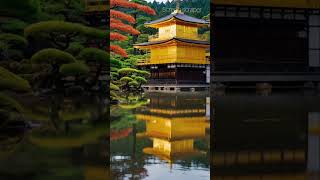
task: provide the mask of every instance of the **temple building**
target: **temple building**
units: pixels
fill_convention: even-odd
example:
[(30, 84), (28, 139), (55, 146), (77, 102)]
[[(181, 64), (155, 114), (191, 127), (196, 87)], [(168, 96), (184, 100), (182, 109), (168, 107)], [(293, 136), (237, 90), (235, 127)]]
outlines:
[[(144, 153), (156, 156), (160, 159), (164, 160), (171, 166), (176, 160), (182, 160), (186, 157), (207, 155), (207, 151), (199, 150), (195, 145), (195, 140), (200, 139), (208, 139), (210, 124), (208, 113), (209, 110), (206, 104), (208, 104), (206, 97), (194, 97), (186, 100), (186, 96), (177, 96), (174, 98), (170, 98), (162, 96), (151, 97), (149, 107), (144, 110), (139, 111), (136, 116), (137, 120), (146, 122), (146, 128), (145, 132), (138, 133), (136, 138), (149, 138), (152, 142), (152, 147), (147, 147), (143, 149)], [(178, 102), (181, 101), (186, 102), (182, 104)]]
[(209, 87), (210, 79), (210, 62), (207, 57), (209, 46), (209, 42), (200, 37), (198, 33), (199, 28), (208, 26), (209, 22), (202, 19), (198, 19), (184, 14), (177, 4), (177, 9), (171, 14), (156, 20), (144, 24), (147, 26), (158, 29), (158, 35), (150, 36), (148, 42), (133, 45), (136, 48), (150, 52), (150, 58), (138, 62), (140, 68), (148, 70), (151, 74), (151, 78), (145, 88), (146, 90), (155, 91), (160, 90), (178, 91), (183, 90), (180, 88), (192, 88), (192, 90), (197, 90), (205, 87)]
[(274, 0), (215, 0), (211, 2), (211, 18), (214, 19), (214, 26), (211, 33), (214, 34), (214, 46), (212, 66), (212, 84), (223, 84), (228, 88), (233, 89), (238, 87), (245, 88), (259, 87), (261, 83), (267, 83), (274, 88), (292, 88), (299, 89), (305, 87), (317, 86), (320, 81), (320, 37), (320, 0), (292, 0), (288, 1)]

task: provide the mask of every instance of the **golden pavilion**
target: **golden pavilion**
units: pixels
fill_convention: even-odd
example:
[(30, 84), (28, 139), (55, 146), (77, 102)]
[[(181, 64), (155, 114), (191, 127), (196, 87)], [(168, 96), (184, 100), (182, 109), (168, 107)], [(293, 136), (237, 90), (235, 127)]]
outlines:
[[(205, 115), (207, 110), (205, 105), (205, 98), (200, 99), (200, 98), (185, 99), (185, 97), (177, 96), (174, 98), (169, 100), (165, 97), (159, 96), (150, 98), (150, 106), (145, 110), (137, 113), (136, 118), (137, 120), (146, 122), (146, 131), (135, 135), (139, 138), (148, 138), (152, 140), (154, 146), (144, 148), (142, 152), (156, 156), (161, 159), (166, 161), (171, 165), (175, 160), (179, 160), (185, 157), (202, 155), (206, 155), (206, 152), (197, 149), (194, 145), (195, 140), (208, 138), (208, 130), (210, 127), (210, 122), (209, 117)], [(187, 103), (182, 105), (177, 101), (183, 101)], [(193, 106), (188, 103), (186, 102), (193, 102)]]
[(159, 19), (144, 24), (147, 26), (158, 29), (158, 35), (150, 36), (148, 42), (133, 45), (136, 48), (150, 52), (150, 58), (141, 61), (137, 64), (142, 68), (151, 72), (151, 79), (149, 80), (149, 84), (172, 84), (177, 86), (180, 85), (193, 84), (191, 85), (200, 84), (208, 84), (210, 75), (210, 63), (206, 55), (206, 51), (209, 47), (209, 42), (200, 37), (198, 33), (199, 28), (204, 27), (208, 27), (209, 22), (205, 20), (192, 17), (185, 14), (181, 11), (177, 4), (177, 9), (172, 13)]

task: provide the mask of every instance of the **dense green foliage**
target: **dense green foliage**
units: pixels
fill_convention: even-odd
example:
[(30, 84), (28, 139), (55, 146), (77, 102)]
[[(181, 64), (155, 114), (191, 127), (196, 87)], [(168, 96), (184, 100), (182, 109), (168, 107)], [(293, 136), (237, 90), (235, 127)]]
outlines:
[[(109, 66), (109, 55), (105, 50), (107, 44), (103, 42), (110, 37), (102, 27), (92, 27), (84, 15), (85, 7), (83, 1), (73, 0), (14, 0), (10, 1), (0, 1), (0, 15), (4, 16), (0, 21), (0, 65), (3, 67), (25, 79), (30, 83), (31, 89), (37, 92), (47, 91), (52, 88), (57, 88), (64, 93), (73, 86), (83, 86), (82, 89), (93, 90), (104, 89), (104, 95), (107, 87), (105, 82), (102, 87), (100, 81), (105, 81), (109, 78), (104, 77)], [(66, 76), (75, 76), (72, 83), (72, 78), (67, 79), (69, 83), (64, 82)], [(94, 45), (95, 48), (89, 48)]]
[(9, 90), (21, 92), (28, 91), (32, 90), (28, 82), (24, 79), (15, 74), (0, 66), (0, 90)]
[(72, 22), (85, 22), (83, 18), (78, 18), (82, 16), (85, 9), (83, 0), (40, 0), (41, 4), (41, 7), (42, 11), (46, 12), (45, 17), (49, 19), (57, 19)]
[[(40, 22), (32, 24), (26, 28), (25, 27), (24, 33), (25, 37), (30, 40), (34, 42), (41, 42), (45, 41), (51, 45), (49, 46), (59, 49), (63, 50), (67, 50), (70, 46), (72, 42), (77, 41), (84, 43), (86, 39), (97, 39), (103, 40), (107, 38), (107, 33), (103, 30), (86, 26), (78, 23), (74, 23), (61, 21), (43, 21), (45, 22)], [(81, 38), (86, 38), (82, 40)]]
[(3, 19), (5, 20), (0, 20), (1, 24), (0, 22), (0, 27), (2, 32), (13, 33), (17, 34), (22, 35), (23, 33), (24, 28), (28, 25), (27, 23), (19, 19)]
[[(107, 32), (99, 27), (92, 27), (85, 19), (82, 1), (74, 0), (0, 0), (0, 7), (0, 136), (0, 160), (7, 165), (0, 166), (0, 179), (68, 179), (72, 178), (80, 179), (88, 175), (83, 173), (83, 167), (76, 167), (66, 160), (69, 156), (69, 148), (77, 148), (94, 149), (86, 147), (88, 143), (97, 145), (104, 143), (109, 129), (104, 125), (108, 119), (109, 110), (106, 106), (106, 91), (107, 87), (106, 78), (102, 79), (95, 71), (101, 63), (108, 64), (108, 55), (105, 51), (107, 44), (102, 42), (109, 38)], [(97, 56), (93, 52), (86, 54), (85, 59), (80, 58), (79, 54), (92, 46), (96, 48)], [(106, 155), (101, 155), (102, 148), (94, 148), (98, 153), (96, 160), (107, 159)], [(88, 103), (84, 99), (84, 89), (89, 94)], [(19, 164), (13, 163), (12, 158), (19, 162)], [(52, 170), (48, 178), (48, 169)], [(93, 163), (93, 167), (101, 167)], [(47, 161), (50, 165), (46, 167)], [(79, 100), (74, 99), (79, 96)], [(84, 156), (88, 156), (87, 152)]]
[(65, 64), (60, 67), (59, 71), (62, 75), (67, 76), (76, 76), (88, 74), (90, 70), (88, 66), (86, 64), (79, 62), (74, 62), (76, 63)]
[(12, 16), (16, 17), (20, 17), (24, 18), (30, 16), (30, 15), (38, 13), (40, 9), (40, 4), (39, 0), (3, 0), (1, 1), (0, 2), (0, 15)]
[(87, 35), (93, 37), (102, 38), (106, 38), (107, 36), (106, 32), (105, 31), (90, 27), (85, 26), (81, 24), (62, 21), (46, 21), (37, 23), (31, 25), (25, 29), (25, 37), (35, 37), (43, 35), (43, 36), (48, 35), (59, 35), (63, 34), (64, 35), (66, 34), (70, 36), (70, 37), (79, 34)]
[(0, 109), (8, 111), (11, 111), (24, 112), (25, 110), (24, 106), (23, 108), (22, 106), (18, 101), (11, 97), (3, 93), (0, 93)]
[(102, 50), (95, 48), (84, 48), (79, 54), (78, 59), (85, 61), (87, 63), (93, 62), (96, 63), (102, 64), (109, 65), (109, 53), (103, 50)]
[(0, 60), (10, 60), (8, 59), (15, 60), (21, 60), (24, 56), (24, 52), (26, 49), (28, 44), (27, 40), (23, 37), (22, 36), (9, 33), (2, 33), (4, 34), (0, 34)]
[(34, 63), (45, 63), (55, 65), (60, 65), (62, 64), (75, 62), (76, 60), (72, 55), (66, 52), (56, 49), (45, 49), (38, 52), (31, 57), (31, 62)]
[(85, 48), (81, 43), (77, 42), (74, 42), (70, 44), (70, 45), (65, 51), (73, 55), (74, 56), (78, 56), (79, 53)]
[(17, 35), (9, 33), (2, 33), (4, 34), (0, 34), (0, 41), (3, 43), (7, 44), (8, 48), (18, 49), (22, 49), (26, 48), (28, 43), (26, 39), (24, 37)]

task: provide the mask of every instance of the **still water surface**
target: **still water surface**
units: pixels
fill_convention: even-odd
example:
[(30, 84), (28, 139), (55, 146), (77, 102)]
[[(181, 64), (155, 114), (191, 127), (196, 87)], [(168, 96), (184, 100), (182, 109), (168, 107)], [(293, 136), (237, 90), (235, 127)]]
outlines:
[(127, 119), (131, 119), (131, 125), (128, 125), (125, 129), (115, 130), (116, 126), (111, 125), (111, 164), (113, 179), (127, 179), (174, 180), (193, 180), (197, 179), (202, 180), (206, 180), (210, 179), (209, 157), (210, 153), (210, 98), (205, 95), (185, 95), (181, 94), (177, 95), (163, 94), (151, 94), (146, 97), (146, 101), (145, 105), (132, 109), (121, 108), (113, 111), (118, 111), (126, 112)]
[[(320, 96), (312, 92), (297, 91), (288, 93), (273, 93), (267, 96), (258, 95), (254, 93), (230, 93), (226, 95), (214, 97), (200, 96), (194, 94), (184, 95), (166, 95), (154, 94), (149, 96), (145, 105), (135, 109), (131, 109), (133, 121), (130, 132), (111, 141), (111, 165), (113, 173), (113, 179), (163, 179), (170, 180), (183, 179), (242, 180), (320, 180)], [(209, 121), (211, 113), (211, 131)], [(209, 157), (210, 147), (211, 145), (211, 152)]]
[[(188, 94), (173, 95), (165, 94), (155, 94), (149, 95), (142, 101), (134, 105), (122, 105), (110, 108), (113, 112), (110, 135), (110, 156), (112, 175), (112, 179), (190, 180), (206, 180), (210, 179), (223, 180), (320, 180), (320, 96), (312, 93), (293, 92), (291, 93), (274, 93), (268, 96), (245, 93), (235, 93), (210, 98), (206, 95)], [(55, 97), (51, 99), (34, 100), (29, 97), (14, 97), (21, 105), (24, 112), (23, 116), (16, 116), (16, 120), (8, 121), (1, 120), (0, 143), (0, 180), (30, 179), (35, 180), (80, 179), (110, 179), (106, 164), (109, 158), (107, 137), (108, 129), (105, 125), (108, 112), (108, 107), (100, 97), (75, 98)]]
[(10, 117), (5, 119), (0, 118), (0, 179), (3, 180), (101, 180), (109, 179), (109, 175), (106, 167), (106, 163), (108, 158), (108, 141), (107, 136), (109, 128), (106, 124), (108, 119), (108, 108), (105, 98), (93, 96), (77, 98), (63, 97), (63, 95), (51, 95), (51, 97), (42, 97), (29, 95), (25, 96), (10, 95), (11, 102), (2, 102), (7, 104), (7, 106), (1, 106), (2, 110), (0, 114), (2, 115), (14, 108), (19, 107), (20, 112), (12, 111)]
[(212, 145), (211, 150), (211, 168), (211, 179), (216, 180), (314, 180), (320, 179), (319, 173), (320, 167), (320, 97), (313, 92), (293, 92), (291, 93), (274, 93), (268, 96), (244, 93), (230, 94), (213, 98), (214, 106), (214, 120), (212, 121), (211, 140)]

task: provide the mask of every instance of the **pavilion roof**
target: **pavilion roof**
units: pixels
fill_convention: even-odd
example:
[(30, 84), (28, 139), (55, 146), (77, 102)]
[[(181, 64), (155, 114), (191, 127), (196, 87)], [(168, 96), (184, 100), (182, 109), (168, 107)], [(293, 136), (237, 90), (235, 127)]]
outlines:
[(201, 19), (200, 19), (186, 15), (182, 13), (173, 13), (169, 15), (168, 15), (156, 20), (149, 22), (145, 23), (145, 25), (150, 25), (159, 23), (169, 20), (173, 18), (183, 21), (191, 23), (202, 24), (209, 24), (209, 22), (205, 20)]
[(194, 40), (181, 38), (173, 37), (173, 38), (165, 40), (153, 41), (147, 42), (136, 44), (133, 45), (136, 46), (146, 46), (160, 44), (165, 43), (170, 41), (175, 40), (182, 42), (190, 43), (195, 44), (205, 45), (209, 45), (209, 42), (207, 41)]

